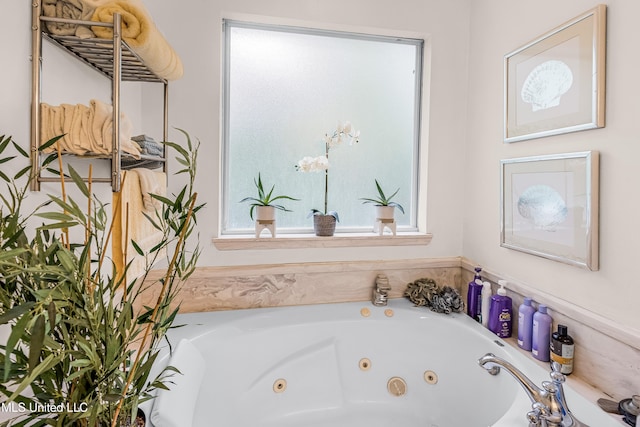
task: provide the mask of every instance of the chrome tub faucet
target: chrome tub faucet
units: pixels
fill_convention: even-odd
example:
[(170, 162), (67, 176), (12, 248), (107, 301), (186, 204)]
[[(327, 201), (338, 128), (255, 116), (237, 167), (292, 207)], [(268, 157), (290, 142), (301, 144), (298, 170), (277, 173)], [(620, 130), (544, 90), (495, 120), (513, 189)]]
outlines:
[(378, 274), (376, 278), (374, 288), (372, 294), (372, 301), (373, 305), (378, 306), (386, 306), (388, 299), (388, 294), (391, 289), (387, 276), (383, 274)]
[(538, 387), (519, 370), (510, 363), (490, 353), (488, 353), (479, 359), (478, 363), (492, 375), (497, 375), (502, 367), (509, 372), (524, 389), (532, 403), (532, 410), (526, 414), (530, 427), (590, 427), (581, 422), (570, 412), (565, 397), (563, 387), (566, 377), (560, 371), (560, 365), (556, 362), (552, 363), (552, 370), (550, 374), (552, 381), (542, 381), (542, 388)]

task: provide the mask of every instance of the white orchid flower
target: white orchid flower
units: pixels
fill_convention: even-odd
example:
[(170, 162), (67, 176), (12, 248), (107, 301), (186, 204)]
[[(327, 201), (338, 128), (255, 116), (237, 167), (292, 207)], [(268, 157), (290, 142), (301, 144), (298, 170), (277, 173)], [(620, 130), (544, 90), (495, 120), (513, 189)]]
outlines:
[(329, 162), (326, 156), (317, 156), (319, 157), (314, 158), (313, 167), (313, 171), (321, 171), (326, 170), (330, 167)]
[(360, 131), (358, 130), (356, 131), (355, 131), (351, 138), (349, 142), (349, 145), (352, 145), (354, 142), (357, 143), (359, 142)]
[(328, 159), (324, 156), (320, 156), (316, 157), (305, 156), (298, 162), (297, 167), (298, 170), (304, 172), (317, 172), (329, 169)]
[(325, 146), (325, 155), (316, 157), (304, 156), (295, 167), (298, 171), (307, 172), (316, 172), (325, 171), (324, 204), (324, 211), (312, 209), (311, 213), (314, 215), (320, 213), (334, 215), (338, 220), (336, 211), (328, 211), (328, 170), (330, 165), (328, 160), (330, 148), (339, 145), (345, 140), (351, 145), (355, 142), (359, 142), (360, 131), (354, 130), (349, 120), (343, 123), (339, 122), (336, 130), (331, 135), (327, 133), (323, 139)]

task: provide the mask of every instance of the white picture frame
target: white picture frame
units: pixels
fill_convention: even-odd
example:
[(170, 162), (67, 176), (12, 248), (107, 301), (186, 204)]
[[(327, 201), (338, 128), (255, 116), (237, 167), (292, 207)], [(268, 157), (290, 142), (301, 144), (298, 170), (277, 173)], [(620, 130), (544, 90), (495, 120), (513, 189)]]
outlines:
[(583, 152), (538, 156), (501, 160), (501, 246), (507, 248), (596, 271), (599, 267), (599, 154), (596, 150)]
[(504, 59), (504, 142), (509, 143), (564, 133), (605, 127), (605, 68), (606, 46), (606, 5), (601, 4), (506, 55)]

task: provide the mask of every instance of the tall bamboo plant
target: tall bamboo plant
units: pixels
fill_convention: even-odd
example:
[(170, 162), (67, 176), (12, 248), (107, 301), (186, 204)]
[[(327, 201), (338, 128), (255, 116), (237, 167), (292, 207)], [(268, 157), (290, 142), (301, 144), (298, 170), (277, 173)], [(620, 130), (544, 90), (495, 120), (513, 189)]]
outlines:
[[(180, 286), (194, 270), (200, 251), (195, 234), (196, 214), (202, 206), (196, 204), (197, 195), (194, 190), (198, 144), (193, 144), (188, 133), (179, 129), (186, 139), (186, 147), (167, 141), (167, 147), (177, 152), (176, 159), (184, 167), (175, 174), (187, 176), (187, 182), (179, 192), (170, 196), (152, 195), (161, 203), (161, 209), (146, 218), (162, 233), (162, 240), (146, 254), (134, 241), (134, 250), (149, 260), (142, 278), (125, 283), (127, 275), (117, 271), (106, 254), (111, 235), (106, 205), (91, 192), (91, 180), (88, 184), (69, 166), (68, 177), (85, 200), (81, 202), (66, 197), (63, 179), (61, 196), (49, 194), (46, 201), (28, 213), (23, 213), (30, 181), (37, 176), (27, 166), (11, 177), (0, 171), (0, 178), (6, 183), (6, 192), (0, 193), (0, 326), (11, 329), (7, 340), (0, 347), (0, 393), (5, 408), (15, 409), (15, 419), (0, 425), (69, 426), (96, 427), (128, 425), (126, 419), (134, 419), (138, 404), (149, 398), (154, 389), (171, 387), (166, 378), (175, 373), (171, 366), (154, 378), (150, 378), (151, 368), (158, 354), (160, 341), (172, 325), (179, 308), (174, 301)], [(0, 165), (29, 155), (9, 137), (1, 136), (0, 141)], [(145, 280), (156, 261), (160, 261), (161, 254), (166, 254), (164, 277), (155, 282)], [(158, 296), (154, 306), (138, 308), (145, 291)], [(57, 157), (54, 153), (45, 159), (42, 167), (49, 168)], [(55, 138), (42, 146), (41, 150), (56, 143)]]

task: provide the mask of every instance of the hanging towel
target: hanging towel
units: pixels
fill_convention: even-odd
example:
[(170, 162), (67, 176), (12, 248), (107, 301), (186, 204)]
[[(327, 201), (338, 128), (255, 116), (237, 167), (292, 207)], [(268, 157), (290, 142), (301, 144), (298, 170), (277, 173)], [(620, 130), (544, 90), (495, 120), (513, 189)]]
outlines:
[[(154, 227), (145, 214), (152, 218), (156, 218), (156, 211), (147, 209), (144, 204), (144, 198), (140, 176), (146, 173), (138, 171), (123, 171), (122, 176), (127, 176), (123, 180), (121, 191), (113, 193), (113, 233), (112, 254), (117, 272), (124, 272), (125, 265), (130, 264), (127, 276), (127, 281), (144, 274), (147, 264), (153, 260), (147, 256), (152, 248), (162, 241), (163, 233)], [(152, 186), (156, 188), (155, 194), (166, 195), (166, 174), (162, 172), (149, 172), (154, 174), (155, 186), (144, 183), (148, 186)], [(137, 245), (145, 255), (140, 257), (130, 241), (135, 241)], [(166, 249), (162, 249), (158, 259), (163, 258), (166, 254)], [(153, 180), (148, 175), (145, 180)]]
[(153, 194), (164, 196), (166, 195), (166, 186), (164, 180), (164, 173), (159, 174), (157, 172), (144, 168), (136, 168), (129, 170), (138, 176), (143, 205), (144, 209), (148, 211), (153, 211), (162, 207), (159, 201), (150, 195)]

